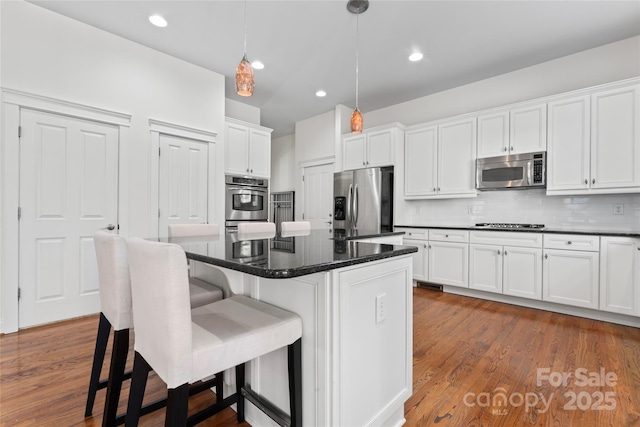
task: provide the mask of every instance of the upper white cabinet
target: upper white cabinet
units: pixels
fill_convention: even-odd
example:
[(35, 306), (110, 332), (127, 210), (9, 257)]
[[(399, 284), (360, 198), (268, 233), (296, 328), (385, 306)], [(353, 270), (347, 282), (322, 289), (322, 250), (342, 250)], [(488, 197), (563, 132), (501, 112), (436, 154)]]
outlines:
[(611, 89), (555, 101), (548, 103), (549, 113), (547, 172), (547, 194), (557, 194), (595, 194), (640, 192), (640, 91), (638, 82)]
[(477, 193), (475, 187), (476, 131), (476, 118), (472, 117), (448, 122), (443, 122), (435, 126), (418, 126), (406, 131), (405, 136), (405, 199), (430, 198), (475, 197)]
[(225, 173), (230, 174), (266, 178), (270, 178), (271, 150), (271, 129), (228, 118), (227, 117), (225, 125), (226, 144), (225, 147)]
[(601, 240), (600, 255), (600, 297), (599, 306), (600, 310), (636, 316), (640, 316), (640, 239), (627, 237), (612, 237), (602, 236)]
[(395, 124), (370, 129), (365, 131), (361, 134), (355, 135), (348, 134), (343, 137), (343, 170), (350, 170), (370, 167), (393, 166), (395, 161), (395, 156), (394, 156), (396, 140), (402, 137), (402, 130)]
[(477, 157), (482, 158), (505, 155), (541, 151), (546, 150), (547, 139), (546, 126), (546, 102), (522, 106), (509, 110), (486, 113), (478, 116), (478, 140)]

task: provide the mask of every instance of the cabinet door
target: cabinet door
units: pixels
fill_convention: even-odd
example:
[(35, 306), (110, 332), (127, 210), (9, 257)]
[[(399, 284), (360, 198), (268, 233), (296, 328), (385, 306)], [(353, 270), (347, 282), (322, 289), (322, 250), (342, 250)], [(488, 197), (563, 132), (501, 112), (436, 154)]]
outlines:
[(258, 130), (250, 129), (249, 167), (251, 175), (259, 177), (270, 178), (271, 151), (271, 137), (270, 133)]
[(509, 152), (513, 154), (540, 151), (545, 151), (547, 143), (546, 104), (537, 104), (511, 110), (510, 115), (510, 146)]
[(503, 252), (503, 293), (509, 295), (539, 300), (542, 300), (542, 249), (534, 248), (512, 247), (505, 246)]
[(409, 198), (417, 196), (434, 195), (436, 191), (437, 167), (437, 127), (433, 126), (428, 128), (412, 130), (405, 133), (405, 198)]
[(371, 167), (390, 166), (394, 165), (394, 129), (384, 129), (386, 130), (374, 131), (367, 134), (366, 151), (366, 166)]
[(403, 239), (403, 245), (410, 246), (414, 246), (418, 248), (418, 252), (412, 254), (413, 264), (413, 280), (426, 281), (428, 280), (427, 270), (428, 264), (427, 253), (427, 242), (418, 240), (407, 239)]
[(592, 95), (591, 138), (591, 180), (592, 188), (615, 188), (640, 187), (640, 102), (638, 85), (625, 88), (605, 91)]
[(477, 158), (483, 158), (497, 156), (506, 155), (509, 147), (509, 111), (496, 113), (478, 116), (477, 122), (478, 130), (477, 153)]
[(547, 167), (547, 191), (562, 190), (588, 190), (590, 183), (590, 96), (583, 96), (548, 103), (548, 144)]
[(595, 252), (560, 250), (549, 249), (544, 251), (543, 282), (543, 300), (575, 306), (598, 309), (598, 305), (599, 253)]
[(640, 285), (636, 263), (639, 258), (640, 248), (640, 239), (636, 239), (621, 237), (610, 237), (602, 236), (601, 241), (600, 276), (600, 298), (599, 309), (606, 311), (636, 316), (640, 315), (639, 299)]
[(438, 154), (439, 158), (438, 167), (438, 183), (437, 190), (439, 194), (475, 194), (476, 128), (476, 119), (472, 118), (440, 125), (439, 132)]
[(503, 287), (503, 266), (502, 247), (500, 246), (471, 244), (469, 247), (469, 288), (496, 293), (502, 293)]
[(469, 244), (438, 242), (430, 242), (428, 245), (429, 257), (428, 273), (429, 281), (438, 284), (449, 285), (468, 288), (468, 258)]
[(225, 160), (226, 158), (225, 169), (228, 174), (247, 175), (251, 172), (248, 164), (249, 150), (249, 127), (228, 123), (226, 126), (226, 131)]
[(366, 167), (365, 150), (366, 134), (361, 134), (359, 135), (347, 137), (343, 139), (343, 169), (346, 170), (360, 169)]

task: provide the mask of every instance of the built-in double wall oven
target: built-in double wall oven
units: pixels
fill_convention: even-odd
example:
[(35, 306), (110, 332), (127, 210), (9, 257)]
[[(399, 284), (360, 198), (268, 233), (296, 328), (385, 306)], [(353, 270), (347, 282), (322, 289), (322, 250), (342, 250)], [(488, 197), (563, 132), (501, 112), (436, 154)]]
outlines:
[(232, 232), (235, 227), (236, 229), (239, 222), (248, 221), (267, 221), (268, 217), (268, 180), (264, 179), (227, 175), (226, 178), (225, 217), (227, 230)]

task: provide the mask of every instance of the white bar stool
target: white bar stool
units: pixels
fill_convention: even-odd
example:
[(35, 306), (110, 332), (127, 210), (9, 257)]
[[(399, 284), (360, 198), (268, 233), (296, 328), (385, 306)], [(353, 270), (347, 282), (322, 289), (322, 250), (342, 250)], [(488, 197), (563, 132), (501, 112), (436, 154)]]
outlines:
[[(237, 402), (237, 422), (244, 422), (244, 398), (248, 399), (281, 425), (302, 426), (301, 378), (301, 319), (294, 314), (245, 296), (234, 296), (190, 311), (186, 282), (187, 260), (184, 251), (178, 245), (133, 239), (128, 242), (132, 289), (133, 314), (136, 327), (134, 365), (126, 418), (126, 426), (137, 426), (149, 370), (153, 369), (169, 388), (165, 426), (182, 426), (195, 424)], [(288, 346), (289, 372), (290, 417), (278, 415), (283, 412), (244, 386), (244, 363), (284, 346)], [(188, 418), (188, 384), (235, 366), (236, 372), (237, 392), (223, 399), (218, 398), (215, 404)]]

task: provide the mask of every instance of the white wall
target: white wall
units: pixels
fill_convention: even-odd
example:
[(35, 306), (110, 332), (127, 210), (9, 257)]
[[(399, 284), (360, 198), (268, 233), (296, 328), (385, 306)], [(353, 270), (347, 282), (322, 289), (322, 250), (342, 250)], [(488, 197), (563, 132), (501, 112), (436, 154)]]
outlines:
[[(373, 111), (364, 114), (364, 124), (368, 128), (397, 121), (406, 125), (411, 125), (519, 102), (633, 77), (640, 76), (640, 36), (621, 41), (456, 88)], [(536, 190), (500, 192), (483, 192), (475, 199), (461, 199), (405, 201), (400, 194), (396, 197), (395, 220), (396, 225), (431, 225), (435, 226), (468, 225), (478, 222), (504, 222), (543, 223), (548, 226), (578, 229), (590, 229), (601, 228), (627, 230), (632, 229), (638, 230), (640, 222), (640, 195), (573, 197), (546, 196), (544, 191)], [(625, 203), (624, 215), (613, 216), (612, 203)], [(396, 162), (396, 179), (403, 179), (403, 164)], [(468, 214), (470, 204), (474, 209), (474, 214)]]
[(261, 125), (261, 112), (259, 108), (231, 99), (227, 98), (225, 100), (225, 116), (233, 118), (254, 124)]
[(274, 192), (287, 191), (291, 191), (295, 190), (296, 183), (295, 176), (295, 139), (293, 134), (271, 140), (271, 174), (270, 191)]
[[(148, 122), (150, 118), (210, 132), (217, 132), (215, 175), (211, 181), (214, 196), (212, 221), (224, 223), (224, 134), (225, 99), (224, 76), (185, 62), (23, 1), (0, 1), (0, 83), (2, 87), (131, 115), (131, 126), (128, 133), (129, 194), (127, 212), (122, 212), (120, 220), (128, 223), (129, 236), (153, 236), (148, 224), (149, 210), (149, 195), (150, 135)], [(4, 171), (0, 171), (0, 179), (4, 179)]]
[(296, 166), (302, 162), (335, 156), (335, 112), (332, 110), (325, 113), (297, 122), (295, 125)]

